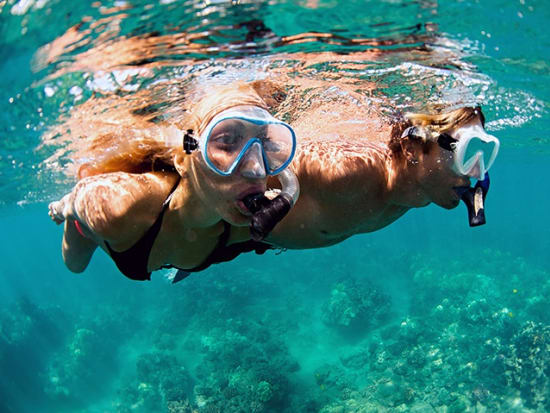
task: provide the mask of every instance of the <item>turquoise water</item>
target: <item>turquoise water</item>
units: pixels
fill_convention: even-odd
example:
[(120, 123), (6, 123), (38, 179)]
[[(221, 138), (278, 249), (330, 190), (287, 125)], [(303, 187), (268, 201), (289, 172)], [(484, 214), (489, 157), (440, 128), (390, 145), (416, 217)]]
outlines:
[[(145, 2), (0, 1), (0, 219), (5, 236), (2, 251), (0, 303), (0, 412), (464, 412), (550, 412), (550, 250), (546, 167), (550, 160), (549, 137), (550, 67), (548, 63), (550, 8), (545, 1), (304, 1), (238, 2), (163, 1), (151, 7)], [(380, 58), (347, 69), (328, 63), (295, 68), (312, 77), (346, 76), (359, 82), (373, 80), (381, 86), (365, 99), (386, 99), (389, 111), (419, 109), (434, 104), (481, 103), (487, 118), (487, 128), (501, 139), (501, 152), (492, 170), (492, 187), (487, 199), (488, 225), (470, 230), (463, 205), (450, 212), (434, 206), (412, 211), (384, 230), (355, 237), (333, 248), (239, 257), (236, 261), (214, 267), (172, 287), (159, 272), (149, 284), (126, 280), (104, 254), (97, 253), (85, 273), (76, 275), (65, 269), (60, 255), (61, 231), (47, 217), (47, 203), (71, 189), (73, 182), (62, 170), (70, 166), (62, 134), (51, 133), (69, 111), (95, 97), (118, 96), (131, 103), (139, 91), (154, 91), (151, 115), (172, 117), (177, 109), (177, 90), (206, 72), (205, 81), (255, 77), (267, 58), (288, 53), (329, 51), (346, 52), (380, 49)], [(118, 52), (94, 62), (85, 59), (90, 53), (119, 40), (184, 33), (196, 34), (190, 44), (172, 38), (170, 47), (146, 46), (130, 57)], [(69, 41), (47, 61), (44, 47), (77, 25), (82, 38)], [(311, 32), (333, 34), (332, 40), (311, 34), (305, 42), (293, 42), (286, 37)], [(254, 20), (264, 22), (255, 35), (240, 23)], [(132, 69), (149, 69), (152, 75), (143, 80)], [(292, 67), (295, 63), (286, 55), (276, 63)], [(216, 57), (232, 58), (222, 64), (213, 62)]]

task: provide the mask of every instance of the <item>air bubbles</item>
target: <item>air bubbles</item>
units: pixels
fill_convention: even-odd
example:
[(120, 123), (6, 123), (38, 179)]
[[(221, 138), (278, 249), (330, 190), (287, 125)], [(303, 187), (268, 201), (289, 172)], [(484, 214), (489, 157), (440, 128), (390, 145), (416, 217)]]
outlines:
[(70, 88), (69, 93), (75, 96), (81, 95), (82, 93), (82, 88), (81, 88), (78, 86), (74, 86)]
[(10, 11), (12, 15), (22, 15), (26, 14), (28, 10), (32, 7), (33, 3), (33, 0), (20, 0), (20, 1), (13, 5)]
[(45, 86), (44, 89), (44, 94), (48, 97), (52, 97), (55, 93), (57, 90), (57, 88), (49, 86)]
[(69, 94), (73, 95), (75, 98), (75, 102), (81, 100), (83, 91), (79, 86), (74, 86), (69, 89)]

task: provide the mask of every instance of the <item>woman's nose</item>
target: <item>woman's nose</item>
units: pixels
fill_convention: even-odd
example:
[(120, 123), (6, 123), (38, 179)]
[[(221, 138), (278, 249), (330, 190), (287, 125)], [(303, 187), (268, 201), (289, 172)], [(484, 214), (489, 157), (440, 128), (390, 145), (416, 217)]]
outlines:
[(259, 142), (254, 142), (244, 155), (239, 165), (238, 170), (241, 176), (248, 178), (258, 179), (262, 179), (267, 176), (262, 154), (262, 150), (261, 146)]

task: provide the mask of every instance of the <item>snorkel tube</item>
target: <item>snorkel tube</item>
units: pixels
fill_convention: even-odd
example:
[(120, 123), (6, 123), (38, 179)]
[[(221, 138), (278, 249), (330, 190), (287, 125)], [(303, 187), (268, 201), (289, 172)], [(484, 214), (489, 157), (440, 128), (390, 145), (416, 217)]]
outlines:
[(490, 179), (487, 171), (483, 180), (477, 182), (474, 187), (467, 187), (455, 189), (467, 207), (469, 224), (472, 227), (483, 225), (486, 223), (484, 203), (490, 184)]
[(245, 205), (253, 215), (249, 226), (252, 239), (256, 241), (262, 241), (288, 213), (295, 204), (299, 196), (299, 183), (295, 174), (287, 168), (277, 175), (282, 187), (281, 191), (272, 199), (265, 195), (270, 192), (254, 194), (249, 195), (242, 200)]

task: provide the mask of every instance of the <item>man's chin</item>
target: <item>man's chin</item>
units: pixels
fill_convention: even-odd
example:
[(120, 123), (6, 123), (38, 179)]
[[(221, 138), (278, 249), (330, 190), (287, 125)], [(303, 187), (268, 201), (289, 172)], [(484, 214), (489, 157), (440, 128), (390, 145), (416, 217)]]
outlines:
[(449, 207), (446, 209), (453, 209), (457, 207), (460, 203), (460, 199), (456, 199), (458, 200), (452, 200)]
[(443, 202), (436, 202), (437, 205), (445, 209), (450, 210), (455, 208), (460, 204), (460, 200), (458, 197), (454, 197), (451, 199), (446, 200)]

